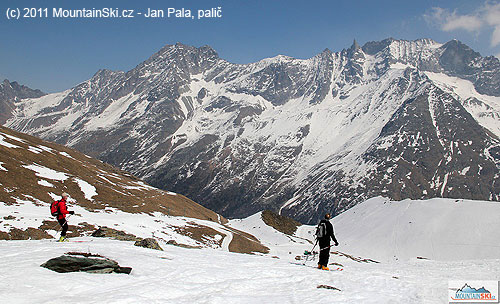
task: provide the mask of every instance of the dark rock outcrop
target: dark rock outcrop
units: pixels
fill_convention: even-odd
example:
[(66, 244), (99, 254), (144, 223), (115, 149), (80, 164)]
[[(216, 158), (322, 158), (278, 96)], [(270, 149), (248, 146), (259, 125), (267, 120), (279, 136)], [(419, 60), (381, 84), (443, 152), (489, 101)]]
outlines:
[(106, 227), (100, 227), (95, 231), (93, 232), (91, 236), (94, 237), (107, 237), (123, 241), (136, 241), (141, 239), (135, 236), (136, 235), (126, 233), (126, 232)]
[(68, 253), (59, 257), (51, 259), (41, 265), (43, 267), (59, 273), (76, 272), (101, 273), (123, 273), (130, 274), (132, 268), (128, 267), (122, 267), (115, 261), (102, 256), (82, 253)]
[(288, 217), (280, 215), (276, 213), (269, 210), (262, 211), (261, 217), (265, 224), (272, 227), (278, 231), (289, 235), (293, 235), (296, 231), (299, 226), (302, 224)]

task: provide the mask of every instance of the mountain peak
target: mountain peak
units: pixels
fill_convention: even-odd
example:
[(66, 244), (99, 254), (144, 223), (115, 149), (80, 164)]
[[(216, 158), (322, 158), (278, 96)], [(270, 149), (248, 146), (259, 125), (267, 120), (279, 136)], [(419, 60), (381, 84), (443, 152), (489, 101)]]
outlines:
[(350, 49), (355, 50), (357, 50), (361, 48), (359, 44), (357, 42), (355, 38), (353, 41), (352, 47), (351, 45)]

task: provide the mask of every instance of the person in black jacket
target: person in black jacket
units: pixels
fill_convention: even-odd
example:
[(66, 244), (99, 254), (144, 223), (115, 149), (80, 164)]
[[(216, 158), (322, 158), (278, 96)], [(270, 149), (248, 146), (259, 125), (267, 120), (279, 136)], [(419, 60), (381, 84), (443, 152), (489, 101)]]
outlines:
[(318, 239), (319, 246), (320, 250), (319, 256), (318, 269), (329, 270), (328, 265), (330, 250), (330, 237), (334, 242), (335, 246), (338, 246), (338, 242), (334, 234), (333, 226), (329, 221), (331, 216), (329, 212), (325, 215), (325, 219), (321, 220), (319, 224), (324, 223), (326, 227), (326, 232), (324, 236)]

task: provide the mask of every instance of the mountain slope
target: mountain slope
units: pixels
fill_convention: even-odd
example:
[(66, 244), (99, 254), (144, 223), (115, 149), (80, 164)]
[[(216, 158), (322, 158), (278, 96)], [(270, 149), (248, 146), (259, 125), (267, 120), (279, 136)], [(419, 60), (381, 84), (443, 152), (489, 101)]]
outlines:
[(225, 226), (227, 220), (216, 213), (179, 194), (160, 190), (150, 186), (130, 174), (103, 163), (74, 150), (0, 127), (0, 215), (3, 219), (0, 228), (0, 239), (27, 239), (52, 238), (59, 227), (54, 218), (50, 216), (49, 207), (52, 201), (59, 199), (62, 192), (68, 192), (71, 196), (69, 210), (73, 210), (77, 213), (68, 219), (70, 226), (70, 237), (87, 234), (102, 226), (121, 231), (140, 237), (154, 237), (177, 244), (201, 247), (209, 247), (239, 252), (268, 251), (252, 236)]
[(23, 99), (30, 98), (37, 98), (42, 96), (46, 94), (38, 90), (34, 90), (27, 87), (16, 82), (11, 82), (6, 79), (0, 84), (0, 124), (4, 124), (12, 115), (13, 111), (16, 107), (15, 103)]
[(499, 200), (500, 120), (500, 64), (497, 58), (483, 57), (458, 41), (440, 44), (429, 39), (410, 41), (387, 39), (380, 42), (370, 42), (361, 47), (356, 42), (349, 48), (335, 53), (327, 50), (307, 60), (290, 58), (282, 55), (243, 65), (232, 64), (218, 57), (214, 50), (206, 46), (197, 48), (180, 44), (166, 46), (147, 60), (128, 72), (99, 71), (93, 78), (68, 91), (22, 101), (6, 124), (13, 128), (73, 147), (143, 178), (153, 185), (186, 194), (210, 208), (230, 217), (244, 217), (264, 209), (272, 209), (305, 222), (314, 222), (326, 210), (339, 213), (370, 197), (384, 195), (397, 199), (443, 197)]

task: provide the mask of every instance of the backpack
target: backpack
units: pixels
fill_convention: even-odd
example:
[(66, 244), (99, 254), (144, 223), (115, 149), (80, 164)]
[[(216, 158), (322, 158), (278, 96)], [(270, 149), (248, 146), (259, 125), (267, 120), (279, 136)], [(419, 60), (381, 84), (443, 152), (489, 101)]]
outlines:
[(56, 201), (52, 203), (50, 207), (51, 215), (54, 216), (58, 216), (59, 214), (59, 201)]
[(325, 237), (327, 233), (326, 224), (325, 222), (321, 222), (317, 225), (316, 229), (316, 233), (315, 234), (317, 239)]

